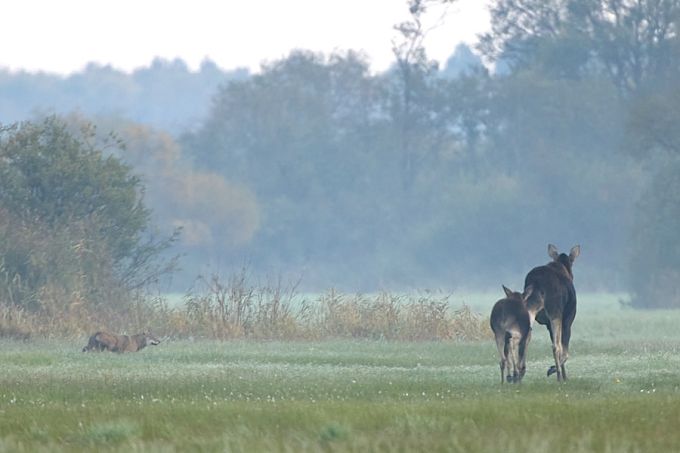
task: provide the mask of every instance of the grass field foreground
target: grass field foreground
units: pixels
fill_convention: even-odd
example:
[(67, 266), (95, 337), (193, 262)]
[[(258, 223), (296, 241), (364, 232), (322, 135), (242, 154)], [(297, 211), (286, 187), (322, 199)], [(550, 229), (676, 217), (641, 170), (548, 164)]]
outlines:
[(680, 447), (680, 375), (680, 313), (668, 311), (599, 310), (581, 298), (568, 365), (569, 381), (562, 385), (544, 375), (552, 357), (547, 332), (537, 329), (530, 346), (527, 376), (521, 385), (501, 385), (493, 341), (451, 342), (320, 341), (316, 342), (168, 341), (135, 354), (81, 354), (84, 342), (35, 340), (30, 342), (0, 342), (0, 451), (495, 451), (674, 451)]

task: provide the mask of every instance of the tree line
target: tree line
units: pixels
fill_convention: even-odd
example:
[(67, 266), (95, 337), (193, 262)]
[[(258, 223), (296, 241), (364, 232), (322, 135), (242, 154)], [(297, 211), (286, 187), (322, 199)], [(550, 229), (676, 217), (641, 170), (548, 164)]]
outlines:
[[(181, 255), (179, 283), (209, 269), (233, 268), (246, 264), (260, 275), (283, 274), (301, 278), (307, 289), (334, 287), (363, 291), (385, 288), (480, 288), (521, 279), (526, 270), (542, 260), (546, 243), (582, 244), (583, 255), (576, 284), (581, 288), (630, 291), (635, 307), (678, 306), (680, 192), (678, 186), (680, 43), (677, 34), (680, 6), (675, 2), (632, 0), (498, 0), (491, 5), (492, 25), (477, 49), (485, 65), (460, 49), (444, 70), (427, 57), (417, 25), (429, 2), (409, 1), (412, 19), (396, 29), (394, 66), (384, 73), (372, 74), (368, 60), (352, 50), (325, 55), (299, 50), (282, 59), (264, 64), (259, 73), (222, 78), (200, 120), (175, 128), (112, 115), (75, 116), (5, 128), (0, 148), (3, 181), (12, 181), (13, 190), (3, 189), (0, 208), (24, 227), (37, 217), (33, 241), (60, 225), (66, 230), (63, 250), (77, 250), (78, 238), (85, 237), (108, 250), (107, 273), (124, 282), (136, 253), (146, 250), (150, 257), (168, 259), (166, 247)], [(44, 164), (32, 154), (51, 156), (73, 172), (68, 188), (38, 172), (40, 184), (54, 184), (59, 190), (31, 187), (26, 176)], [(13, 239), (0, 247), (0, 256), (18, 256), (13, 268), (4, 262), (4, 279), (28, 282), (34, 265), (27, 252), (7, 251), (21, 242)], [(74, 154), (49, 151), (55, 148), (96, 151), (103, 167), (68, 165)], [(93, 182), (79, 172), (122, 192), (109, 194), (125, 208), (108, 201), (91, 206), (96, 189), (80, 190)], [(96, 122), (97, 131), (83, 137), (72, 125)], [(115, 130), (122, 146), (107, 144), (101, 130)], [(16, 145), (22, 135), (33, 134), (41, 147)], [(66, 145), (50, 137), (55, 126), (70, 140)], [(27, 153), (31, 166), (19, 168), (21, 159), (10, 153)], [(74, 203), (41, 199), (43, 192)], [(75, 266), (93, 269), (69, 255)], [(103, 212), (113, 217), (109, 230)], [(157, 226), (156, 240), (147, 234)], [(8, 224), (5, 231), (20, 231)]]

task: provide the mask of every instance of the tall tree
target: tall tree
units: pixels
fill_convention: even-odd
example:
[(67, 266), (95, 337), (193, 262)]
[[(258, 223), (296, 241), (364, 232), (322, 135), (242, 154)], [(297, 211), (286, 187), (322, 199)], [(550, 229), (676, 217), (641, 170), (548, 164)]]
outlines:
[(554, 66), (561, 66), (568, 74), (603, 73), (614, 83), (622, 94), (634, 92), (652, 77), (667, 74), (677, 73), (680, 68), (677, 56), (680, 51), (678, 28), (680, 24), (680, 3), (674, 0), (498, 0), (491, 7), (492, 29), (482, 37), (480, 48), (487, 58), (496, 61), (501, 60), (515, 67), (550, 63)]
[(395, 58), (395, 80), (397, 85), (394, 91), (397, 95), (393, 103), (393, 112), (398, 126), (401, 178), (404, 189), (411, 189), (421, 162), (424, 158), (423, 151), (424, 147), (419, 146), (416, 134), (418, 124), (427, 120), (427, 115), (422, 110), (423, 98), (427, 96), (428, 84), (432, 83), (434, 75), (438, 68), (437, 63), (427, 57), (424, 42), (429, 32), (440, 24), (442, 17), (433, 26), (425, 26), (423, 18), (431, 6), (452, 3), (454, 0), (408, 0), (410, 19), (398, 24), (394, 28), (400, 35), (392, 41), (392, 51)]
[(634, 223), (630, 271), (631, 288), (633, 295), (632, 305), (642, 308), (680, 307), (680, 247), (680, 177), (680, 132), (677, 126), (680, 122), (680, 79), (674, 78), (664, 81), (660, 79), (654, 89), (649, 88), (636, 96), (628, 112), (626, 148), (648, 168), (651, 175), (649, 184), (638, 200), (638, 211)]

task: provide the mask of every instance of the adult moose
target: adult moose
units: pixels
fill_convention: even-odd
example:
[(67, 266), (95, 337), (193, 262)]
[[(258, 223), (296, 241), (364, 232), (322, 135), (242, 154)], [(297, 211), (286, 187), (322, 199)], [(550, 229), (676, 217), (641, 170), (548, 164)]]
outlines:
[(565, 364), (568, 357), (568, 351), (572, 324), (576, 314), (576, 294), (573, 281), (572, 265), (580, 253), (580, 246), (576, 245), (570, 251), (569, 255), (559, 252), (554, 245), (548, 244), (548, 255), (552, 258), (552, 262), (532, 269), (525, 278), (525, 288), (532, 287), (532, 292), (529, 303), (534, 304), (543, 304), (543, 309), (537, 313), (536, 318), (537, 322), (546, 326), (550, 334), (555, 364), (550, 367), (547, 373), (548, 377), (556, 372), (558, 381), (563, 381), (567, 379)]
[(494, 335), (500, 358), (501, 384), (506, 380), (505, 371), (507, 367), (507, 382), (521, 382), (526, 370), (526, 351), (531, 335), (531, 325), (537, 312), (543, 307), (527, 307), (526, 303), (532, 292), (532, 286), (527, 287), (523, 293), (514, 292), (503, 285), (506, 298), (499, 300), (493, 307), (490, 318), (490, 325)]

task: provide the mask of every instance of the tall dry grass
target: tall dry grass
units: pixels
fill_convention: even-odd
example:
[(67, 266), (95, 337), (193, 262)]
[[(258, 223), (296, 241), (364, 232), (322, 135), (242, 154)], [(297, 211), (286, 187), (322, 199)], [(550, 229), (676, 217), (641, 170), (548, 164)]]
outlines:
[(385, 291), (374, 295), (344, 294), (333, 289), (315, 297), (304, 297), (297, 293), (297, 284), (285, 284), (279, 280), (273, 284), (252, 284), (244, 271), (224, 279), (216, 275), (197, 278), (196, 285), (184, 296), (182, 305), (170, 306), (165, 298), (139, 295), (109, 305), (93, 304), (76, 293), (68, 294), (55, 290), (41, 294), (41, 311), (30, 311), (8, 303), (0, 304), (0, 336), (23, 339), (31, 336), (49, 338), (78, 338), (97, 330), (109, 330), (126, 333), (150, 329), (157, 335), (176, 338), (286, 340), (315, 340), (349, 338), (362, 339), (421, 341), (444, 340), (478, 340), (489, 336), (488, 320), (465, 306), (452, 310), (449, 302), (450, 296), (427, 292), (414, 295), (396, 294)]

